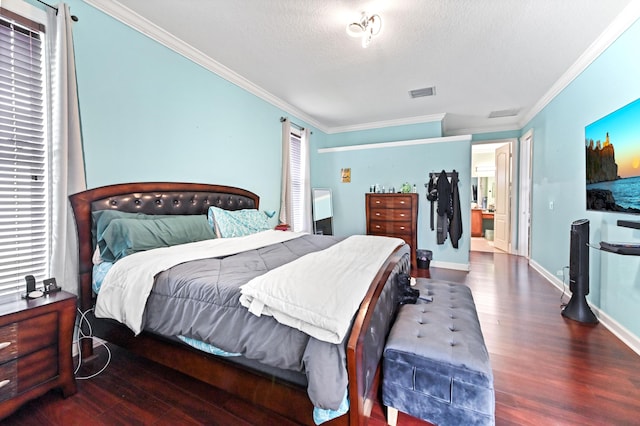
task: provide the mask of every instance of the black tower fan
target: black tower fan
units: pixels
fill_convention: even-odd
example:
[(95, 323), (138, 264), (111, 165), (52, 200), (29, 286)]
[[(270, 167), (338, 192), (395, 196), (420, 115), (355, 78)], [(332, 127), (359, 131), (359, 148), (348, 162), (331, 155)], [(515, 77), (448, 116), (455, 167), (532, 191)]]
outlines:
[(589, 228), (589, 219), (580, 219), (572, 223), (570, 234), (570, 268), (569, 272), (570, 288), (572, 295), (570, 301), (562, 311), (562, 315), (570, 319), (587, 323), (597, 323), (598, 320), (587, 304), (586, 297), (589, 293), (589, 254), (588, 250)]

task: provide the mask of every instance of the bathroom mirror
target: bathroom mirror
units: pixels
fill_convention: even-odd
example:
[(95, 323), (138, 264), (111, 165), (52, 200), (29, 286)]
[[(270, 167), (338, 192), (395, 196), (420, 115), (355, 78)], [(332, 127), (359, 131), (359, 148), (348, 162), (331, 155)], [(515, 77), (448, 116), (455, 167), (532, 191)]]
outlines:
[(333, 235), (332, 220), (333, 215), (332, 206), (332, 194), (330, 189), (322, 188), (314, 188), (312, 191), (312, 198), (313, 200), (312, 205), (314, 228), (314, 234)]

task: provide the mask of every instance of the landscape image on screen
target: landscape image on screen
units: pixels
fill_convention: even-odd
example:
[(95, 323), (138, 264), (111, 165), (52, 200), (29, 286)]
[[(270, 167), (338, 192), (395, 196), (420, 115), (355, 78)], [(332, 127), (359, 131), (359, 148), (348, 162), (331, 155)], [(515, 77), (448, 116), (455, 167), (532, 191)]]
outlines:
[(640, 98), (633, 102), (585, 127), (586, 171), (586, 201), (588, 210), (607, 211), (640, 214)]

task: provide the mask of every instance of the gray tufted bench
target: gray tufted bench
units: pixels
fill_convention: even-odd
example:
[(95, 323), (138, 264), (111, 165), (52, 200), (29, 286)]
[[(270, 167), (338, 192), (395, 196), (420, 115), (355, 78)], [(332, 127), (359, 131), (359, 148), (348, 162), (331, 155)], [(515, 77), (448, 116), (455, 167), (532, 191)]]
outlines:
[(420, 295), (433, 297), (432, 303), (421, 299), (415, 304), (403, 305), (392, 328), (384, 351), (382, 381), (382, 400), (388, 411), (388, 424), (396, 425), (398, 410), (440, 426), (449, 425), (495, 425), (495, 398), (491, 366), (470, 289), (464, 285), (419, 278), (415, 287), (420, 290)]

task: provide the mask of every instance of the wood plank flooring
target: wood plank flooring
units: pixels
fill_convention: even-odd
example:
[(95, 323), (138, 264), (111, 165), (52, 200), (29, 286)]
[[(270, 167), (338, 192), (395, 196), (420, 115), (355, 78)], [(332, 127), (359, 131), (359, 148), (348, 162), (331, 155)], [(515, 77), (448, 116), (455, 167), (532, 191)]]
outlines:
[[(640, 425), (640, 357), (620, 341), (601, 325), (586, 325), (561, 317), (561, 293), (526, 264), (524, 259), (504, 254), (472, 252), (470, 273), (435, 268), (417, 271), (420, 276), (468, 284), (472, 289), (484, 336), (491, 358), (496, 396), (496, 425)], [(107, 370), (91, 380), (78, 381), (79, 393), (65, 400), (54, 390), (27, 404), (2, 423), (8, 425), (239, 425), (294, 425), (289, 421), (272, 413), (266, 412), (215, 388), (134, 356), (119, 348), (112, 347), (113, 357)], [(380, 426), (385, 424), (382, 406), (375, 405), (371, 425)], [(399, 426), (422, 425), (426, 423), (400, 413), (398, 421)], [(106, 358), (105, 351), (99, 350), (101, 357), (86, 369), (95, 368)]]

